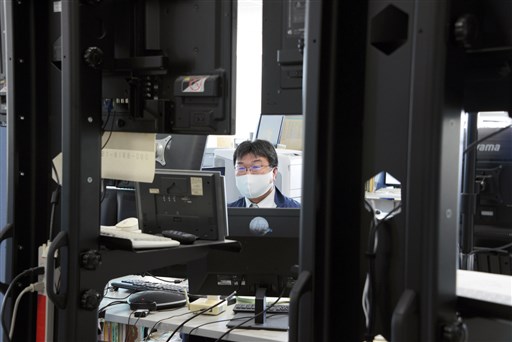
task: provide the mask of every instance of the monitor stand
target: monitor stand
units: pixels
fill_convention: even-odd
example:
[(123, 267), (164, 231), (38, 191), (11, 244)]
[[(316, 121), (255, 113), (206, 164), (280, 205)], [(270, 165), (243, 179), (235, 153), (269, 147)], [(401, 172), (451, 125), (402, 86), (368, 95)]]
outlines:
[(276, 314), (267, 316), (266, 308), (266, 303), (265, 288), (257, 288), (255, 299), (255, 310), (254, 315), (258, 315), (257, 316), (248, 320), (248, 313), (236, 313), (232, 319), (227, 324), (227, 328), (254, 329), (261, 329), (274, 330), (287, 331), (289, 327), (289, 318), (287, 314)]

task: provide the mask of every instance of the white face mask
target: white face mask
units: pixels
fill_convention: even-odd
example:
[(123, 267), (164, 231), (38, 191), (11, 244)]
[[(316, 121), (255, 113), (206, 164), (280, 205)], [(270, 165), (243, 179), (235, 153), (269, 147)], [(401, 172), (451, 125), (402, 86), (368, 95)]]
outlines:
[(269, 189), (270, 190), (273, 184), (273, 171), (263, 174), (248, 174), (241, 176), (236, 176), (236, 185), (240, 193), (245, 197), (250, 199), (259, 197), (266, 193)]

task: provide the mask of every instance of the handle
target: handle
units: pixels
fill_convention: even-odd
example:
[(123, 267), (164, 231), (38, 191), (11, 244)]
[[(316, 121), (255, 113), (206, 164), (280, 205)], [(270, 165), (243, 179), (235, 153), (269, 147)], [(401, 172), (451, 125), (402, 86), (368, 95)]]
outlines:
[(391, 330), (391, 340), (397, 342), (418, 340), (420, 337), (418, 334), (419, 328), (418, 305), (418, 301), (416, 293), (410, 289), (405, 289), (401, 295), (392, 315)]
[(311, 290), (311, 273), (308, 271), (302, 271), (299, 275), (297, 280), (292, 289), (290, 293), (289, 321), (289, 342), (298, 342), (299, 315), (299, 306), (300, 300), (303, 295)]
[(4, 240), (13, 236), (13, 231), (14, 225), (10, 223), (9, 223), (5, 225), (0, 232), (0, 242), (2, 242)]
[(59, 294), (55, 293), (54, 275), (55, 267), (55, 260), (54, 256), (57, 249), (67, 245), (67, 232), (61, 231), (55, 238), (48, 248), (47, 256), (46, 271), (46, 291), (48, 298), (52, 301), (54, 305), (60, 309), (64, 309), (66, 307), (67, 297), (63, 294)]
[[(1, 229), (0, 234), (0, 243), (5, 240), (11, 237), (12, 238), (14, 225), (10, 223), (8, 223)], [(5, 283), (1, 282), (0, 283), (0, 292), (5, 293), (9, 285)]]

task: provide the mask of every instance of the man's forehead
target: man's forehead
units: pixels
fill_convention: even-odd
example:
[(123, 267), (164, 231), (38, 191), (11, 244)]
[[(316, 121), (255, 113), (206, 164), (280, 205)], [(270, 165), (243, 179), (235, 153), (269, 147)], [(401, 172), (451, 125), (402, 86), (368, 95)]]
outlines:
[(256, 155), (253, 153), (248, 153), (244, 155), (237, 159), (237, 162), (248, 162), (263, 161), (267, 161), (268, 159), (266, 157), (258, 155)]

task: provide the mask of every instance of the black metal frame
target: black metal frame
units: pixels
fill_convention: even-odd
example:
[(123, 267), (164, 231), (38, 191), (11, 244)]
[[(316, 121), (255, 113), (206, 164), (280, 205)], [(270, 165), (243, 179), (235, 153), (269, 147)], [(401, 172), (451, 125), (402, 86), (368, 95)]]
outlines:
[[(361, 340), (364, 328), (360, 299), (366, 271), (364, 252), (370, 218), (363, 205), (364, 181), (381, 171), (387, 171), (402, 181), (402, 213), (388, 223), (379, 239), (388, 250), (376, 258), (389, 260), (389, 275), (379, 280), (390, 291), (389, 302), (377, 300), (377, 328), (394, 341), (438, 340), (449, 335), (457, 320), (455, 309), (455, 285), (460, 175), (459, 134), (462, 99), (460, 51), (447, 42), (456, 2), (410, 0), (385, 2), (373, 0), (367, 2), (309, 1), (306, 22), (304, 84), (305, 143), (301, 254), (301, 272), (292, 296), (290, 341), (330, 341), (339, 339), (340, 332), (346, 340)], [(83, 62), (86, 48), (102, 46), (95, 31), (86, 29), (97, 14), (98, 1), (62, 1), (62, 148), (64, 159), (60, 242), (63, 255), (61, 297), (66, 304), (57, 314), (55, 341), (96, 340), (96, 307), (106, 281), (118, 275), (145, 269), (150, 259), (154, 268), (203, 257), (215, 242), (158, 251), (135, 252), (99, 250), (98, 238), (99, 230), (101, 83), (101, 72)], [(49, 56), (35, 54), (40, 43), (47, 45), (46, 19), (37, 19), (36, 13), (47, 13), (50, 2), (18, 2), (8, 2), (8, 78), (16, 81), (9, 84), (9, 201), (8, 222), (14, 222), (13, 255), (13, 274), (35, 264), (37, 247), (45, 238), (48, 210), (39, 204), (39, 194), (48, 195), (48, 173), (35, 172), (51, 169), (44, 138), (58, 130), (48, 126), (48, 106), (43, 97), (47, 94)], [(405, 21), (405, 35), (391, 41), (371, 35), (375, 18), (388, 6)], [(35, 324), (28, 324), (23, 331), (15, 330), (16, 339), (33, 340)], [(34, 321), (34, 303), (21, 310), (29, 323)], [(344, 286), (335, 282), (336, 273), (343, 273)]]
[[(402, 212), (379, 230), (378, 282), (385, 290), (378, 294), (376, 308), (378, 312), (375, 332), (382, 333), (393, 341), (440, 340), (445, 326), (455, 322), (455, 277), (456, 273), (459, 178), (459, 123), (462, 104), (458, 92), (462, 88), (455, 83), (460, 75), (456, 62), (456, 54), (447, 47), (447, 26), (450, 21), (450, 3), (425, 1), (370, 1), (366, 4), (320, 1), (310, 1), (308, 11), (304, 83), (306, 128), (304, 160), (303, 221), (301, 253), (300, 300), (291, 306), (300, 306), (299, 323), (290, 330), (290, 340), (334, 340), (342, 334), (348, 340), (364, 339), (364, 318), (360, 303), (366, 271), (365, 247), (371, 218), (363, 203), (364, 182), (381, 171), (388, 171), (402, 182)], [(381, 36), (372, 37), (374, 17), (388, 6), (394, 7), (391, 11), (406, 18), (405, 30), (390, 42)], [(335, 273), (349, 287), (348, 292), (335, 282)], [(394, 27), (396, 21), (390, 20), (388, 27)]]
[[(102, 48), (103, 41), (97, 27), (91, 28), (91, 23), (99, 22), (101, 1), (61, 1), (61, 10), (51, 1), (7, 1), (9, 108), (8, 222), (15, 223), (13, 231), (12, 275), (38, 264), (37, 247), (48, 240), (51, 184), (50, 177), (52, 161), (56, 150), (61, 148), (63, 157), (60, 217), (60, 230), (51, 246), (49, 256), (58, 249), (61, 263), (57, 266), (52, 259), (47, 265), (46, 276), (48, 296), (56, 306), (53, 341), (97, 340), (97, 309), (106, 283), (112, 278), (130, 273), (146, 271), (149, 264), (153, 270), (174, 264), (182, 264), (206, 256), (209, 249), (226, 245), (225, 241), (199, 242), (191, 246), (140, 252), (101, 250), (99, 245), (101, 132), (102, 70), (84, 60), (87, 48)], [(34, 340), (36, 331), (36, 302), (32, 296), (19, 310), (18, 315), (24, 317), (25, 324), (18, 324), (13, 340)], [(61, 271), (59, 289), (54, 291), (54, 270), (58, 266)], [(56, 51), (55, 37), (56, 31), (60, 31), (61, 51)], [(60, 29), (55, 19), (60, 15)]]
[[(49, 161), (46, 157), (49, 136), (47, 102), (47, 77), (44, 71), (47, 56), (38, 53), (45, 42), (45, 31), (39, 31), (38, 27), (44, 27), (45, 17), (35, 15), (45, 6), (39, 2), (6, 2), (6, 17), (7, 46), (6, 57), (8, 86), (7, 101), (9, 106), (7, 116), (8, 128), (8, 161), (7, 166), (8, 192), (7, 224), (13, 224), (13, 234), (10, 243), (11, 251), (9, 259), (12, 276), (30, 268), (38, 265), (38, 246), (47, 240), (49, 193), (48, 189)], [(35, 322), (36, 314), (36, 300), (33, 296), (21, 302), (19, 310), (28, 322)], [(35, 324), (24, 326), (18, 323), (14, 332), (15, 339), (24, 340), (34, 340), (36, 331)], [(32, 282), (38, 279), (34, 277), (27, 277), (15, 290), (11, 299), (15, 299), (20, 290), (28, 284), (27, 279)], [(10, 309), (6, 312), (10, 318)]]

